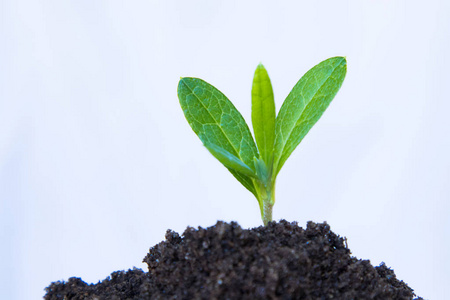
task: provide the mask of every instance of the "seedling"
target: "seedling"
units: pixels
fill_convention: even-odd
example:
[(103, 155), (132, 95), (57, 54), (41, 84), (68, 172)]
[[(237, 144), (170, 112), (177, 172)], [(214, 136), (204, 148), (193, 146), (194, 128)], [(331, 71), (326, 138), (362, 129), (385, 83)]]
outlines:
[(334, 57), (326, 60), (313, 67), (298, 81), (285, 100), (276, 117), (273, 89), (267, 72), (262, 64), (258, 65), (254, 75), (252, 90), (252, 122), (256, 143), (243, 117), (225, 95), (213, 86), (200, 79), (187, 77), (181, 78), (178, 85), (178, 97), (187, 121), (211, 154), (216, 158), (233, 174), (236, 179), (256, 197), (260, 207), (262, 220), (265, 225), (272, 220), (272, 209), (275, 202), (275, 185), (277, 176), (287, 159), (324, 112), (340, 88), (346, 74), (346, 59), (342, 57)]

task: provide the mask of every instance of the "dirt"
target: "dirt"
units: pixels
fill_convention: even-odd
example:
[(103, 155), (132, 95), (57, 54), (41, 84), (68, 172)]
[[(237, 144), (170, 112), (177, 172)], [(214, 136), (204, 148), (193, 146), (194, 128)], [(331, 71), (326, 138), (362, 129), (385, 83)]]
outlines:
[(384, 264), (373, 267), (369, 260), (362, 260), (352, 257), (346, 243), (346, 239), (334, 234), (327, 223), (318, 223), (308, 222), (306, 230), (296, 224), (282, 220), (278, 222), (271, 222), (267, 227), (263, 226), (249, 230), (243, 229), (235, 222), (229, 223), (219, 222), (214, 226), (207, 228), (187, 228), (182, 237), (176, 232), (168, 230), (166, 234), (166, 240), (151, 248), (144, 261), (148, 266), (148, 273), (138, 269), (115, 272), (98, 284), (87, 284), (79, 278), (72, 277), (66, 282), (55, 282), (46, 288), (44, 299), (52, 300), (63, 299), (253, 299), (417, 299), (412, 289), (405, 283), (397, 279), (393, 271)]

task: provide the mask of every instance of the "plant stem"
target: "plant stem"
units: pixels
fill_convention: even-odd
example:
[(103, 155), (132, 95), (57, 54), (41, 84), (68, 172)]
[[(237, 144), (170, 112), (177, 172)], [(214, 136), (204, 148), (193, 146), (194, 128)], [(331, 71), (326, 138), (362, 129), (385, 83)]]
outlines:
[(261, 214), (262, 220), (265, 226), (267, 226), (270, 221), (272, 221), (272, 212), (273, 206), (275, 202), (275, 191), (274, 186), (275, 182), (269, 181), (269, 183), (265, 184), (260, 184), (260, 195), (261, 197), (260, 201)]
[(270, 221), (272, 221), (272, 212), (273, 204), (271, 204), (267, 202), (263, 202), (263, 206), (262, 219), (265, 226), (267, 226)]

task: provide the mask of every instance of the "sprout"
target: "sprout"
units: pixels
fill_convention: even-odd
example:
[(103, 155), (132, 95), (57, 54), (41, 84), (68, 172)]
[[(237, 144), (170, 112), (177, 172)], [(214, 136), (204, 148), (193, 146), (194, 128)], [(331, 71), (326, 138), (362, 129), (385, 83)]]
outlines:
[(247, 124), (242, 116), (227, 97), (213, 86), (200, 79), (187, 77), (180, 79), (178, 87), (178, 97), (187, 121), (211, 154), (221, 162), (245, 188), (252, 192), (258, 201), (260, 207), (262, 220), (265, 225), (272, 220), (272, 209), (275, 202), (275, 185), (277, 175), (288, 158), (326, 109), (340, 88), (346, 74), (346, 59), (342, 57), (333, 57), (322, 62), (310, 69), (296, 84), (285, 100), (277, 116), (275, 110), (275, 105), (272, 87), (267, 71), (262, 64), (258, 65), (254, 75), (252, 90), (252, 122), (255, 139), (254, 140)]

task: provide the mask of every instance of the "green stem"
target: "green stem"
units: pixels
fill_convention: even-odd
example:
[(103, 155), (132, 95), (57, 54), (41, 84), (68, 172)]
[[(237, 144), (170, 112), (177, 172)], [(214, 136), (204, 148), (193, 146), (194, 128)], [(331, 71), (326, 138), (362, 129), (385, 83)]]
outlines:
[(264, 224), (266, 227), (271, 220), (272, 222), (272, 212), (273, 204), (271, 204), (267, 202), (263, 202), (263, 203), (262, 219)]
[(275, 202), (275, 195), (274, 182), (270, 182), (267, 184), (260, 184), (260, 205), (262, 221), (266, 227), (271, 220), (272, 222), (272, 212), (273, 206)]
[(255, 179), (254, 183), (256, 183), (257, 191), (256, 189), (257, 195), (256, 196), (258, 200), (261, 212), (261, 217), (263, 222), (266, 227), (271, 220), (272, 222), (272, 209), (275, 202), (275, 186), (276, 176), (277, 175), (273, 176), (273, 158), (270, 159), (269, 168), (263, 160), (254, 157), (256, 172), (258, 179)]

